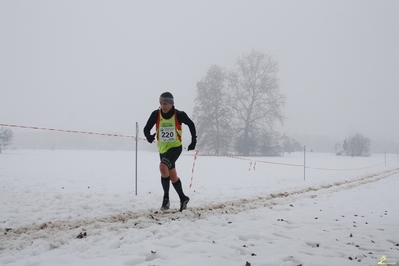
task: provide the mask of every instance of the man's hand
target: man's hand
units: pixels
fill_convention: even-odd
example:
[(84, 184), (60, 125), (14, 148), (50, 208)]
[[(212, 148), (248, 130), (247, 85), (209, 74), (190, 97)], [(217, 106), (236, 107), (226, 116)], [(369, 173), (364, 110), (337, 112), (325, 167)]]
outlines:
[(154, 135), (150, 135), (146, 137), (147, 141), (150, 143), (152, 143), (155, 139), (156, 133), (152, 134)]
[(196, 141), (197, 143), (196, 138), (193, 138), (189, 146), (188, 147), (188, 151), (193, 150), (195, 149), (196, 143)]

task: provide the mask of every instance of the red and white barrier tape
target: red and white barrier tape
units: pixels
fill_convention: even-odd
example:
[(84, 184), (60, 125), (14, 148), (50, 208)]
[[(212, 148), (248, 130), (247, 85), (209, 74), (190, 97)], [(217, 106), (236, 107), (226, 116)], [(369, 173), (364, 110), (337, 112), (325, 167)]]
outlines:
[[(272, 162), (264, 160), (254, 160), (249, 158), (245, 158), (236, 156), (225, 155), (212, 153), (202, 152), (208, 155), (224, 157), (241, 160), (251, 161), (250, 162), (249, 172), (251, 170), (251, 166), (253, 163), (253, 170), (255, 170), (256, 163), (262, 163), (278, 165), (287, 166), (302, 167), (303, 169), (304, 165), (302, 164), (292, 164), (286, 163)], [(337, 171), (344, 171), (361, 170), (374, 167), (385, 163), (381, 161), (381, 163), (370, 166), (363, 167), (359, 168), (322, 168), (309, 166), (305, 166), (305, 168), (310, 169), (320, 170)]]
[(235, 159), (249, 161), (253, 163), (255, 163), (254, 168), (256, 164), (256, 162), (261, 163), (274, 164), (279, 165), (292, 166), (303, 167), (303, 163), (302, 165), (297, 164), (293, 164), (274, 162), (262, 160), (256, 160), (249, 158), (245, 158), (237, 156), (221, 154), (212, 153), (206, 152), (202, 152), (201, 150), (201, 153), (203, 153), (207, 155), (222, 157), (230, 158)]
[(59, 129), (53, 128), (49, 128), (33, 126), (26, 126), (11, 124), (0, 124), (0, 126), (10, 127), (19, 128), (29, 129), (40, 130), (52, 131), (61, 132), (73, 133), (84, 134), (95, 135), (112, 137), (116, 137), (131, 138), (136, 139), (136, 136), (118, 134), (110, 133), (104, 133), (85, 131), (71, 130)]
[[(253, 169), (254, 171), (257, 163), (262, 163), (280, 165), (287, 166), (304, 167), (308, 169), (325, 170), (337, 171), (358, 170), (365, 169), (377, 166), (382, 164), (382, 163), (371, 166), (361, 168), (343, 169), (322, 168), (306, 166), (302, 164), (293, 164), (274, 162), (262, 160), (254, 160), (249, 158), (245, 158), (241, 157), (222, 154), (210, 153), (206, 152), (202, 152), (202, 153), (213, 156), (223, 157), (241, 160), (250, 161), (249, 171), (250, 171), (253, 163)], [(112, 137), (116, 137), (131, 138), (136, 139), (136, 136), (107, 133), (102, 133), (86, 131), (69, 130), (50, 128), (31, 126), (24, 126), (12, 124), (1, 124), (0, 122), (0, 126), (19, 128), (40, 130), (44, 130), (61, 132), (74, 133), (84, 134), (105, 136)], [(192, 185), (194, 175), (195, 163), (197, 158), (200, 151), (196, 150), (193, 163), (191, 180), (190, 185), (191, 189)], [(138, 138), (145, 141), (147, 140), (144, 138)]]

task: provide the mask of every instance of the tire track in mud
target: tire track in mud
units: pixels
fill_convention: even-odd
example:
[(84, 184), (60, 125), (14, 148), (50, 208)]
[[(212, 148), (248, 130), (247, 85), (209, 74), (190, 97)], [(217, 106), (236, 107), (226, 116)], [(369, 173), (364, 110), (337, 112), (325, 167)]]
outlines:
[(328, 193), (333, 193), (341, 191), (341, 190), (350, 189), (366, 184), (376, 182), (382, 179), (384, 179), (399, 173), (399, 168), (389, 170), (364, 176), (351, 180), (339, 181), (332, 183), (309, 187), (297, 190), (285, 192), (272, 193), (267, 196), (262, 197), (262, 196), (244, 199), (239, 199), (218, 204), (212, 204), (203, 207), (189, 208), (193, 212), (197, 212), (199, 218), (204, 213), (210, 212), (210, 215), (217, 214), (235, 214), (252, 209), (256, 209), (266, 207), (270, 207), (276, 205), (283, 205), (299, 199), (309, 197), (313, 198)]
[(352, 180), (341, 181), (290, 191), (269, 194), (268, 196), (259, 196), (251, 198), (244, 198), (220, 203), (210, 204), (199, 207), (190, 207), (181, 213), (176, 210), (172, 210), (164, 212), (152, 210), (136, 212), (128, 211), (110, 216), (89, 219), (70, 221), (62, 221), (48, 222), (40, 224), (34, 224), (17, 228), (6, 228), (0, 239), (0, 252), (7, 250), (12, 250), (16, 251), (21, 250), (30, 245), (37, 239), (56, 239), (66, 235), (68, 240), (65, 240), (58, 244), (53, 241), (50, 248), (56, 248), (77, 238), (83, 238), (91, 235), (87, 232), (96, 232), (101, 233), (100, 230), (107, 228), (112, 231), (121, 232), (126, 231), (132, 228), (141, 229), (149, 227), (157, 224), (161, 225), (176, 220), (189, 220), (194, 221), (200, 219), (205, 219), (210, 216), (220, 214), (235, 214), (253, 209), (283, 205), (294, 201), (303, 198), (311, 197), (312, 198), (329, 193), (333, 193), (371, 183), (387, 178), (399, 173), (399, 168), (389, 170), (360, 177)]

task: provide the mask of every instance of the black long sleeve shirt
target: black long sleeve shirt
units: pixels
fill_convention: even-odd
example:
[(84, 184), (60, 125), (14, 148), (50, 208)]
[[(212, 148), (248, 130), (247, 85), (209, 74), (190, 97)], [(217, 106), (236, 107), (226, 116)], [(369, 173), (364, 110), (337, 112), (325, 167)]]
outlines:
[[(174, 114), (176, 109), (176, 114), (178, 122), (181, 124), (186, 124), (189, 128), (192, 138), (192, 139), (196, 140), (196, 130), (194, 122), (192, 121), (184, 111), (180, 111), (178, 110), (173, 106), (171, 110), (167, 113), (163, 113), (161, 110), (161, 115), (166, 119), (170, 119)], [(158, 119), (159, 109), (158, 109), (154, 111), (153, 111), (150, 116), (144, 128), (144, 134), (146, 138), (151, 135), (151, 130), (156, 123)]]

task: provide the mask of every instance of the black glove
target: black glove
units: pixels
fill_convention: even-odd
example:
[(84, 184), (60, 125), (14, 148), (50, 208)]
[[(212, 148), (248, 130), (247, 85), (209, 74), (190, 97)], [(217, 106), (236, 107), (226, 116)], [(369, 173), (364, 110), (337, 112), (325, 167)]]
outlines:
[(152, 134), (154, 135), (150, 135), (146, 136), (147, 141), (150, 143), (152, 143), (155, 139), (156, 133)]
[(196, 141), (197, 143), (196, 138), (192, 138), (192, 140), (189, 146), (188, 147), (188, 151), (193, 150), (195, 149), (196, 143)]

